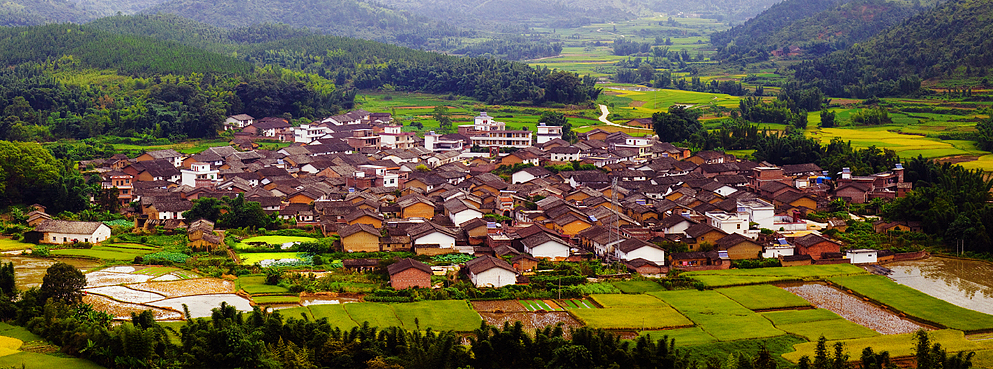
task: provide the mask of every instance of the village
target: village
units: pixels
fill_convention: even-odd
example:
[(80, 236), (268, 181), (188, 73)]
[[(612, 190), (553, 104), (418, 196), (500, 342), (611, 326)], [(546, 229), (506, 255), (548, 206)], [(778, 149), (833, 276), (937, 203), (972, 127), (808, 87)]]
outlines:
[[(536, 132), (509, 130), (482, 111), (471, 124), (458, 126), (458, 133), (415, 135), (394, 124), (390, 114), (358, 110), (294, 128), (283, 118), (256, 119), (242, 114), (228, 118), (224, 129), (236, 131), (231, 146), (214, 147), (190, 156), (171, 150), (150, 151), (133, 159), (122, 155), (79, 163), (82, 170), (101, 175), (103, 189), (116, 189), (123, 211), (134, 217), (136, 230), (188, 229), (191, 246), (207, 251), (227, 249), (212, 222), (183, 217), (197, 199), (242, 196), (295, 227), (319, 229), (323, 235), (340, 237), (335, 246), (343, 252), (412, 252), (418, 255), (466, 254), (477, 258), (464, 264), (468, 277), (476, 287), (498, 287), (525, 282), (539, 262), (597, 260), (623, 263), (630, 273), (664, 277), (672, 268), (684, 271), (729, 269), (736, 260), (778, 259), (782, 266), (847, 263), (870, 264), (902, 257), (886, 250), (852, 249), (820, 233), (825, 230), (845, 231), (845, 220), (831, 219), (821, 223), (806, 219), (809, 214), (826, 208), (833, 198), (856, 204), (901, 196), (912, 188), (903, 179), (903, 168), (898, 164), (890, 171), (869, 176), (852, 176), (847, 170), (830, 174), (813, 164), (777, 166), (743, 160), (715, 151), (696, 152), (654, 139), (598, 129), (579, 134), (576, 144), (561, 139), (562, 127), (539, 124)], [(93, 223), (54, 220), (41, 209), (28, 214), (36, 243), (57, 244), (76, 242), (98, 243), (110, 238), (109, 228)], [(430, 287), (431, 267), (413, 259), (389, 267), (395, 288)], [(875, 231), (918, 230), (920, 225), (875, 221)], [(256, 149), (260, 138), (294, 143), (275, 152)], [(421, 270), (416, 282), (409, 276)], [(363, 260), (345, 260), (359, 266)]]

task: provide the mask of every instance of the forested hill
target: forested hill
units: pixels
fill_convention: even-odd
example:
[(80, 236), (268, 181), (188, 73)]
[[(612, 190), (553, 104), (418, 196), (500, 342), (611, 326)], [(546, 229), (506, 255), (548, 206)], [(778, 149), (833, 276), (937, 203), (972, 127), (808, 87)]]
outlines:
[(805, 62), (795, 67), (794, 80), (807, 86), (819, 87), (829, 96), (852, 97), (889, 96), (916, 93), (920, 87), (920, 79), (961, 79), (968, 85), (988, 84), (987, 73), (993, 65), (993, 4), (991, 0), (952, 0), (921, 13), (865, 42), (815, 61)]
[(52, 23), (84, 23), (90, 20), (119, 13), (131, 14), (156, 4), (164, 0), (5, 0), (0, 7), (0, 26), (17, 26), (36, 25)]
[(436, 43), (443, 38), (473, 36), (471, 31), (462, 30), (449, 24), (370, 2), (355, 0), (268, 0), (264, 1), (242, 0), (172, 0), (144, 10), (145, 14), (165, 13), (174, 14), (223, 28), (232, 29), (265, 23), (282, 23), (299, 28), (306, 28), (333, 35), (366, 39), (418, 48), (447, 49)]
[(404, 9), (423, 16), (472, 29), (486, 28), (500, 30), (525, 29), (529, 27), (546, 27), (557, 28), (574, 27), (594, 23), (627, 19), (648, 9), (637, 1), (618, 1), (614, 0), (600, 1), (571, 0), (561, 1), (530, 0), (380, 0), (385, 4), (400, 9)]
[(0, 27), (0, 64), (13, 65), (31, 62), (39, 63), (71, 56), (74, 62), (88, 68), (111, 69), (127, 75), (146, 76), (160, 74), (212, 73), (217, 74), (245, 74), (251, 71), (253, 65), (240, 60), (169, 41), (164, 41), (137, 35), (121, 35), (104, 32), (91, 27), (66, 24), (54, 24), (45, 26), (23, 27)]
[(729, 30), (712, 35), (712, 42), (719, 47), (718, 56), (721, 60), (732, 61), (753, 62), (765, 60), (775, 51), (791, 57), (812, 58), (840, 50), (867, 39), (895, 25), (925, 9), (925, 5), (932, 4), (936, 1), (913, 2), (898, 0), (785, 0), (745, 23)]

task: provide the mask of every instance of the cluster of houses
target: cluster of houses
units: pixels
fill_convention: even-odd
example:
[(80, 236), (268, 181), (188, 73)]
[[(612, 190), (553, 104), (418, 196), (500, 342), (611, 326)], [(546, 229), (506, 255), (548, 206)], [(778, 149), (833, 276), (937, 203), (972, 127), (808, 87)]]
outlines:
[[(190, 156), (171, 150), (151, 151), (134, 158), (121, 155), (80, 164), (103, 177), (103, 188), (117, 188), (119, 201), (136, 217), (137, 228), (197, 229), (196, 247), (209, 250), (221, 244), (211, 225), (182, 217), (196, 199), (240, 196), (260, 203), (264, 210), (300, 227), (314, 227), (339, 238), (344, 251), (409, 251), (425, 255), (463, 253), (479, 256), (462, 268), (479, 287), (521, 283), (541, 258), (556, 261), (596, 259), (622, 262), (633, 272), (650, 275), (664, 274), (671, 268), (690, 270), (729, 268), (732, 260), (779, 257), (784, 265), (871, 262), (889, 256), (882, 250), (850, 250), (844, 255), (842, 245), (821, 235), (819, 230), (844, 227), (844, 222), (832, 221), (825, 227), (805, 220), (805, 215), (823, 208), (835, 197), (854, 203), (901, 196), (912, 187), (903, 181), (903, 167), (869, 176), (852, 176), (847, 170), (833, 175), (812, 164), (778, 166), (743, 160), (716, 151), (693, 152), (656, 139), (597, 129), (580, 134), (576, 144), (561, 139), (561, 127), (539, 125), (535, 131), (509, 130), (484, 112), (452, 134), (440, 135), (430, 132), (421, 138), (393, 123), (392, 116), (359, 110), (294, 128), (281, 118), (230, 117), (225, 127), (239, 131), (232, 146), (214, 147)], [(388, 268), (396, 286), (420, 286), (414, 275), (431, 272), (431, 268), (412, 259)], [(260, 150), (253, 142), (261, 137), (294, 143), (279, 150)], [(551, 171), (576, 162), (596, 166), (595, 170)], [(518, 148), (513, 153), (481, 152), (469, 148)], [(661, 245), (684, 245), (686, 252), (667, 252)], [(520, 171), (497, 175), (494, 170), (516, 166)], [(879, 224), (883, 227), (913, 229), (913, 224)]]

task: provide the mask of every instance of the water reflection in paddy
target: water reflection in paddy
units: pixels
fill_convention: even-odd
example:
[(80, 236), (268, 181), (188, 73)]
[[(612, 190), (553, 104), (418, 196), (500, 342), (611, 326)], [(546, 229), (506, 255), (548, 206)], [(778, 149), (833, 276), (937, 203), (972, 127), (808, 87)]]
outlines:
[(48, 268), (58, 262), (64, 262), (74, 266), (85, 272), (100, 265), (95, 261), (83, 259), (65, 258), (38, 258), (22, 256), (9, 256), (3, 255), (0, 259), (3, 263), (13, 262), (15, 271), (16, 281), (16, 285), (18, 289), (23, 290), (33, 287), (39, 287)]
[(953, 304), (969, 309), (993, 315), (993, 264), (981, 261), (936, 257), (932, 257), (924, 260), (906, 261), (886, 264), (885, 267), (892, 269), (894, 273), (889, 276), (897, 282)]

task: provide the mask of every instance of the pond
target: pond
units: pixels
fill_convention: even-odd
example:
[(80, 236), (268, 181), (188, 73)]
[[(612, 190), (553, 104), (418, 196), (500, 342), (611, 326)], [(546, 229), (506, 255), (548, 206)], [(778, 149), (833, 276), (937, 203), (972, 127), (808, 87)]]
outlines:
[(983, 261), (938, 257), (932, 257), (926, 259), (891, 263), (883, 265), (893, 271), (889, 277), (897, 282), (953, 304), (969, 309), (988, 314), (993, 314), (993, 264)]

